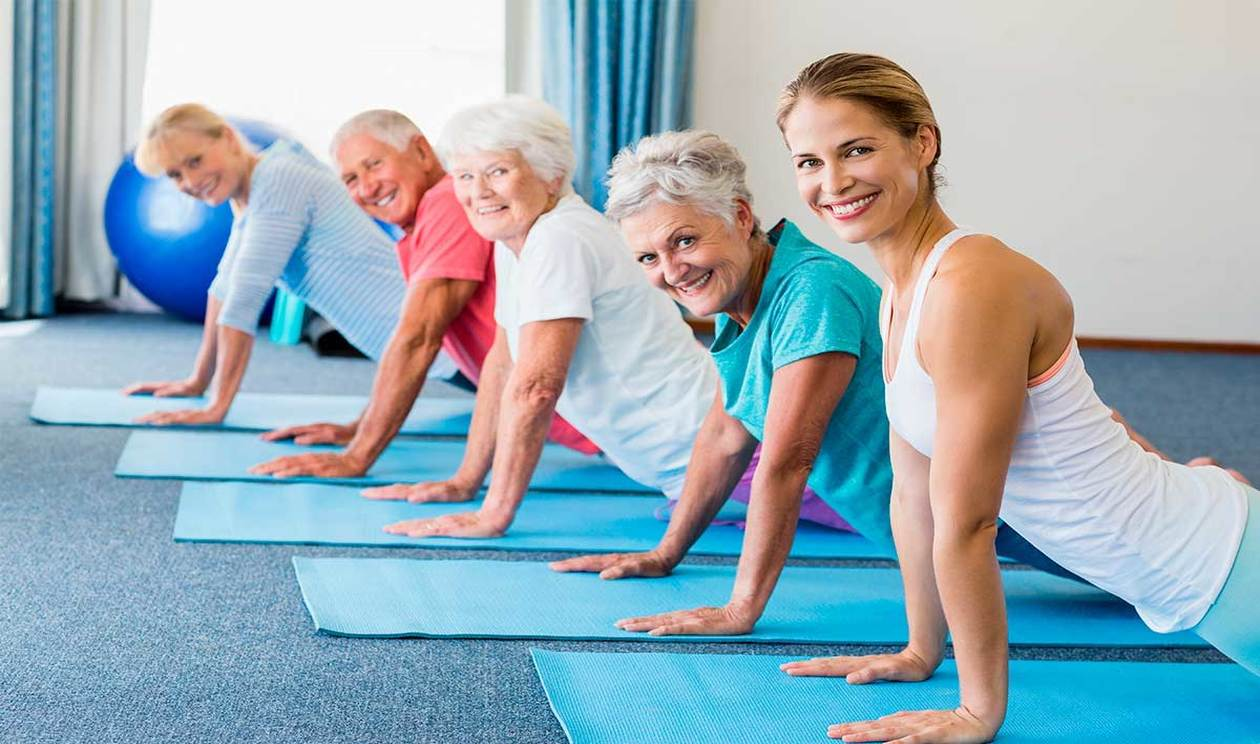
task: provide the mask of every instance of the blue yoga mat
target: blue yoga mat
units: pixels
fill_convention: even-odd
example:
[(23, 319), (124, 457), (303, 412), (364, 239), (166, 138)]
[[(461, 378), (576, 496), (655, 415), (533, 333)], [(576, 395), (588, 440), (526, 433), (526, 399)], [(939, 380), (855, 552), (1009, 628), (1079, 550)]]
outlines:
[[(895, 683), (850, 686), (839, 678), (793, 678), (777, 667), (798, 657), (687, 654), (556, 652), (532, 649), (532, 656), (551, 707), (572, 744), (619, 744), (650, 741), (656, 744), (753, 744), (833, 741), (826, 734), (829, 724), (872, 719), (902, 710), (954, 708), (957, 704), (957, 676), (953, 661), (947, 661), (931, 680), (915, 684)], [(1007, 718), (997, 740), (1003, 744), (1041, 744), (1065, 742), (1122, 742), (1132, 744), (1166, 741), (1260, 742), (1260, 680), (1235, 665), (1107, 662), (1015, 661), (1010, 664), (1010, 699)]]
[[(209, 403), (206, 398), (157, 398), (150, 396), (125, 396), (116, 390), (41, 387), (37, 391), (29, 418), (43, 424), (142, 427), (148, 425), (134, 423), (136, 418), (152, 412), (204, 407)], [(236, 397), (225, 421), (216, 426), (178, 427), (223, 430), (265, 431), (279, 428), (322, 421), (346, 423), (358, 418), (367, 404), (367, 398), (358, 396), (288, 394), (261, 394), (241, 393)], [(466, 436), (474, 403), (471, 397), (446, 398), (420, 397), (399, 433), (409, 435)]]
[[(896, 569), (786, 567), (762, 619), (752, 635), (732, 637), (680, 636), (661, 638), (618, 630), (612, 623), (621, 618), (727, 602), (736, 570), (731, 566), (682, 565), (669, 578), (604, 581), (592, 574), (560, 574), (537, 562), (457, 561), (294, 557), (300, 587), (317, 629), (340, 635), (375, 637), (405, 636), (534, 638), (811, 643), (904, 643), (907, 638), (900, 577)], [(1100, 591), (1072, 581), (1030, 571), (1005, 572), (1011, 642), (1045, 646), (1205, 646), (1192, 634), (1159, 635), (1146, 628), (1128, 605)]]
[[(256, 434), (240, 432), (203, 432), (140, 430), (130, 436), (114, 472), (120, 477), (276, 482), (308, 482), (335, 483), (365, 486), (447, 479), (455, 473), (463, 457), (466, 442), (445, 440), (394, 440), (364, 478), (302, 478), (283, 479), (247, 473), (248, 468), (279, 456), (337, 449), (328, 447), (300, 447), (289, 442), (264, 442)], [(587, 456), (557, 445), (547, 444), (530, 485), (535, 489), (656, 493), (625, 475), (601, 456)]]
[[(414, 538), (383, 533), (382, 526), (405, 519), (435, 516), (476, 508), (478, 503), (446, 504), (413, 504), (363, 499), (353, 487), (308, 484), (270, 485), (251, 483), (184, 483), (173, 533), (177, 541), (290, 543), (363, 546), (401, 546), (443, 548), (493, 548), (518, 551), (622, 552), (650, 550), (658, 543), (668, 524), (653, 517), (653, 511), (664, 502), (660, 496), (614, 495), (591, 493), (530, 492), (526, 497), (516, 519), (506, 536), (498, 539)], [(793, 543), (792, 556), (806, 558), (877, 558), (883, 555), (872, 543), (854, 534), (802, 522)], [(739, 554), (744, 533), (738, 527), (714, 525), (699, 539), (692, 553), (734, 556)]]

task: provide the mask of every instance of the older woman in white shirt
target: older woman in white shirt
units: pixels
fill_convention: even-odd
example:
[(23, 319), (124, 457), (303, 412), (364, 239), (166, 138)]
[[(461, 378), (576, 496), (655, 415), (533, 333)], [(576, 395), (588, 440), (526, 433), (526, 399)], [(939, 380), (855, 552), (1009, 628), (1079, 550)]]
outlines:
[(435, 518), (407, 520), (385, 528), (390, 532), (415, 536), (498, 536), (510, 526), (539, 458), (552, 413), (559, 412), (601, 448), (608, 458), (636, 480), (677, 499), (696, 436), (717, 391), (716, 369), (672, 302), (649, 284), (615, 226), (571, 190), (570, 182), (575, 160), (568, 128), (555, 110), (538, 100), (512, 97), (462, 110), (447, 125), (438, 146), (473, 228), (495, 246), (497, 337), (486, 359), (464, 459), (452, 481), (371, 489), (368, 497), (442, 501), (466, 499), (468, 483), (480, 485), (493, 464), (491, 483), (479, 509)]

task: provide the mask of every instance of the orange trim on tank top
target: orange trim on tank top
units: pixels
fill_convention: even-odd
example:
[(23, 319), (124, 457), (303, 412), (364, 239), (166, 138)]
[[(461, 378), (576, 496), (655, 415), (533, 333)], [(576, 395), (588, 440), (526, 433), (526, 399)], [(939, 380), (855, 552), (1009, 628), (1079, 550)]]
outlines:
[(1072, 347), (1072, 341), (1067, 346), (1057, 361), (1048, 369), (1027, 382), (1027, 388), (1031, 389), (1048, 381), (1056, 375), (1063, 367), (1069, 358)]

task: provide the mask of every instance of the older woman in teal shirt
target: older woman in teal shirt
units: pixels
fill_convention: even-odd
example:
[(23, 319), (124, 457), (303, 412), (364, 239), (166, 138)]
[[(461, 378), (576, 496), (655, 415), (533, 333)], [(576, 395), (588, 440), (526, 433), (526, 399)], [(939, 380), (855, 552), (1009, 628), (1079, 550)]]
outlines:
[[(761, 443), (761, 455), (752, 482), (745, 539), (729, 603), (622, 620), (618, 627), (657, 635), (750, 633), (770, 597), (789, 552), (806, 486), (866, 538), (892, 554), (890, 515), (891, 472), (878, 323), (880, 289), (853, 264), (810, 242), (791, 222), (782, 221), (766, 234), (755, 218), (739, 152), (714, 134), (687, 130), (649, 137), (619, 154), (610, 171), (607, 215), (618, 222), (636, 259), (657, 286), (698, 316), (716, 316), (716, 337), (711, 350), (721, 378), (720, 388), (693, 448), (680, 500), (662, 542), (650, 552), (580, 557), (552, 564), (559, 571), (599, 571), (606, 578), (668, 575), (714, 518)], [(997, 541), (1002, 554), (1056, 572), (1064, 572), (1004, 526)]]

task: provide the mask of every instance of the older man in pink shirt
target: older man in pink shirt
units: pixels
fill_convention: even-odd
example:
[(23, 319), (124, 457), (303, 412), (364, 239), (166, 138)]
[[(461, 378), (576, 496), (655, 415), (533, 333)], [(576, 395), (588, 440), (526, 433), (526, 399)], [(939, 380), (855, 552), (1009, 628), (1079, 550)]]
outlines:
[[(454, 195), (453, 184), (426, 138), (408, 117), (391, 110), (370, 110), (351, 118), (335, 134), (330, 150), (352, 199), (370, 215), (404, 229), (396, 248), (408, 288), (397, 325), (379, 365), (368, 406), (358, 421), (349, 424), (317, 423), (276, 430), (263, 436), (268, 440), (292, 439), (299, 444), (344, 444), (345, 450), (281, 457), (253, 468), (253, 472), (278, 476), (354, 477), (365, 474), (402, 426), (440, 349), (447, 352), (461, 372), (474, 383), (505, 371), (482, 368), (495, 337), (493, 244), (477, 235)], [(554, 418), (549, 438), (587, 454), (598, 449), (564, 420)], [(427, 494), (461, 501), (474, 495), (479, 484), (445, 483), (432, 485), (444, 493)], [(372, 495), (388, 497), (394, 494), (374, 488)]]

